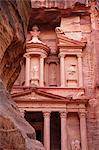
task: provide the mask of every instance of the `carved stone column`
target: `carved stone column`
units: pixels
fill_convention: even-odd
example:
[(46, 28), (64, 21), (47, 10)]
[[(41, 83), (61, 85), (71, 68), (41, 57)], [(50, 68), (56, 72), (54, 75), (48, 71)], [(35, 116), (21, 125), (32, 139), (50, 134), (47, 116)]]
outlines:
[(61, 150), (68, 150), (67, 143), (67, 113), (65, 112), (60, 112), (61, 124)]
[(40, 86), (43, 87), (44, 85), (44, 57), (42, 55), (40, 58)]
[(60, 56), (60, 77), (61, 83), (61, 87), (64, 87), (65, 85), (65, 68), (64, 55), (62, 53)]
[(87, 140), (87, 136), (86, 123), (86, 113), (85, 112), (81, 112), (79, 113), (80, 121), (80, 126), (81, 140), (81, 144), (82, 150), (88, 150)]
[(50, 150), (50, 112), (43, 112), (44, 118), (44, 146), (46, 150)]
[(26, 56), (26, 68), (25, 81), (25, 85), (28, 86), (30, 85), (30, 56), (28, 56), (30, 55)]
[(49, 67), (47, 62), (45, 62), (45, 72), (44, 70), (45, 76), (44, 75), (45, 82), (45, 86), (48, 86), (48, 69)]
[(57, 86), (59, 86), (60, 75), (59, 72), (59, 63), (57, 63)]
[(77, 55), (78, 59), (78, 70), (79, 82), (79, 87), (83, 87), (83, 81), (82, 68), (82, 55), (80, 54)]

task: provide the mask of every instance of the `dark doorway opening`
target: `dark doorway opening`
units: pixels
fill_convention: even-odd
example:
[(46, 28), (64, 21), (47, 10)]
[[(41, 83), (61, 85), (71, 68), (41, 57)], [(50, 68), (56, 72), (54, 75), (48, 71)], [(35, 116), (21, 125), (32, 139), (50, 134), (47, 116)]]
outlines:
[(26, 110), (25, 117), (25, 118), (35, 130), (36, 132), (36, 138), (37, 140), (42, 142), (43, 144), (43, 124), (44, 120), (43, 117), (43, 113), (41, 112), (27, 112)]
[(51, 115), (51, 150), (61, 150), (61, 132), (60, 129), (61, 131), (60, 122), (60, 116), (58, 112), (52, 112)]

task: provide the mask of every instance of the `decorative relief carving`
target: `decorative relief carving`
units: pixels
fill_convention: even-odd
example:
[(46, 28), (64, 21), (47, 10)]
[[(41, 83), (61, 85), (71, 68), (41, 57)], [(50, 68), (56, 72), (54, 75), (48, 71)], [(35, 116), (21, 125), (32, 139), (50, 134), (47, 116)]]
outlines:
[(67, 112), (60, 112), (60, 117), (62, 118), (66, 118), (67, 116)]
[(33, 66), (32, 71), (32, 77), (35, 78), (38, 76), (38, 67), (37, 66)]
[(32, 86), (38, 86), (39, 84), (39, 57), (33, 56), (32, 56), (30, 60), (31, 60), (30, 65), (30, 81)]
[(51, 112), (46, 112), (48, 111), (44, 112), (43, 113), (44, 118), (48, 117), (49, 118), (50, 118)]
[(65, 36), (65, 34), (61, 27), (56, 27), (55, 30), (56, 34), (64, 34)]
[(36, 93), (34, 92), (32, 92), (31, 95), (31, 99), (36, 99), (37, 97)]
[(91, 99), (89, 101), (89, 105), (93, 108), (95, 108), (98, 104), (98, 102), (96, 98)]
[(86, 112), (79, 112), (79, 117), (82, 118), (86, 118)]
[(76, 65), (75, 64), (71, 64), (67, 71), (68, 71), (68, 76), (73, 76), (76, 72)]
[(32, 31), (30, 31), (30, 33), (32, 37), (32, 39), (26, 43), (41, 43), (43, 42), (39, 40), (39, 36), (40, 32), (38, 27), (36, 25), (32, 27)]
[(85, 92), (84, 94), (84, 91), (80, 91), (78, 92), (73, 95), (73, 99), (78, 99), (84, 96)]
[(77, 57), (75, 56), (66, 56), (65, 61), (65, 75), (66, 83), (68, 87), (76, 87), (78, 83), (77, 84), (78, 80), (78, 70), (77, 61)]
[(77, 140), (73, 140), (71, 143), (71, 146), (72, 150), (81, 150), (80, 143), (80, 141), (76, 139)]

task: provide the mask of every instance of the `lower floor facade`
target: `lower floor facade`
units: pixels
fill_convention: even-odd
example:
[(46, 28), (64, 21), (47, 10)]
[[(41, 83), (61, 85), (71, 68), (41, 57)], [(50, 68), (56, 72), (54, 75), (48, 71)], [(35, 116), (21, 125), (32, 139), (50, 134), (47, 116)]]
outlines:
[(37, 92), (30, 90), (32, 91), (25, 91), (24, 94), (20, 95), (20, 94), (13, 95), (13, 97), (17, 104), (21, 113), (30, 124), (35, 128), (36, 134), (36, 139), (44, 144), (45, 150), (88, 150), (87, 137), (86, 117), (86, 110), (87, 100), (85, 99), (75, 99), (75, 100), (68, 98), (61, 97), (51, 94), (40, 92), (42, 93)]

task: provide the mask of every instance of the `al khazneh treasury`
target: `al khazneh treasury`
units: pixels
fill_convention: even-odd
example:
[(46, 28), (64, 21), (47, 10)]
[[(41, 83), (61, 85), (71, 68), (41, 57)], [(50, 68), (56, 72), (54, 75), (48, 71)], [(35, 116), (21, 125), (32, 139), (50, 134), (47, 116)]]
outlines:
[[(91, 5), (91, 7), (88, 6), (88, 1), (86, 1), (86, 6), (77, 4), (74, 9), (69, 10), (69, 8), (65, 10), (61, 9), (56, 9), (57, 6), (53, 8), (48, 6), (48, 8), (43, 7), (45, 4), (42, 0), (42, 8), (34, 8), (35, 4), (35, 1), (32, 1), (32, 11), (28, 29), (26, 47), (26, 51), (21, 62), (21, 71), (19, 76), (13, 87), (12, 92), (12, 96), (24, 118), (35, 128), (36, 134), (36, 138), (43, 143), (46, 150), (98, 150), (99, 147), (92, 147), (92, 143), (90, 138), (92, 134), (90, 131), (92, 119), (96, 117), (94, 111), (98, 104), (96, 97), (98, 97), (98, 88), (94, 96), (94, 87), (96, 83), (98, 84), (99, 79), (94, 75), (97, 71), (96, 67), (96, 63), (98, 55), (98, 51), (95, 50), (99, 48), (99, 43), (98, 39), (95, 39), (95, 34), (97, 35), (99, 31), (98, 15), (94, 1)], [(98, 114), (99, 110), (96, 110)]]

